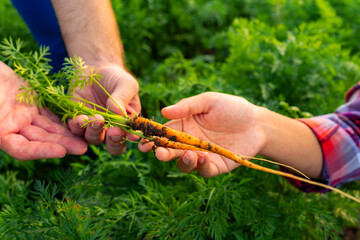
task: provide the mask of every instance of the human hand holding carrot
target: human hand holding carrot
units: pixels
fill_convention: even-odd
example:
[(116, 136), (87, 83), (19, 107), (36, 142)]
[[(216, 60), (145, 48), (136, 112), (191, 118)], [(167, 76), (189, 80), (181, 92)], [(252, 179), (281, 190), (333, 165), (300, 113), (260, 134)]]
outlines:
[[(139, 86), (135, 78), (122, 67), (115, 64), (106, 64), (95, 69), (104, 77), (101, 80), (102, 87), (111, 95), (111, 99), (98, 84), (94, 84), (91, 86), (87, 86), (82, 89), (75, 89), (74, 94), (77, 97), (84, 98), (103, 107), (107, 108), (111, 111), (120, 115), (124, 115), (123, 111), (132, 114), (140, 112), (141, 108), (139, 96), (138, 97)], [(122, 130), (118, 127), (113, 127), (104, 129), (104, 118), (100, 115), (95, 115), (95, 117), (91, 117), (84, 115), (79, 115), (74, 118), (69, 120), (69, 125), (72, 132), (79, 136), (84, 136), (85, 140), (90, 144), (98, 145), (102, 144), (105, 139), (106, 141), (106, 149), (113, 155), (122, 154), (126, 148), (125, 137), (132, 139), (134, 136)], [(86, 128), (82, 127), (86, 122), (86, 120), (94, 120), (93, 124), (88, 124)]]
[[(167, 118), (172, 120), (165, 125), (190, 134), (199, 138), (219, 145), (229, 150), (242, 155), (253, 156), (258, 153), (264, 144), (264, 135), (258, 125), (256, 125), (254, 106), (244, 99), (230, 95), (217, 93), (205, 93), (190, 98), (184, 99), (172, 106), (163, 109), (162, 114)], [(178, 167), (182, 172), (189, 172), (196, 170), (203, 176), (210, 177), (230, 171), (240, 165), (220, 155), (204, 152), (185, 151), (160, 147), (156, 151), (156, 156), (159, 160), (166, 161), (179, 158)], [(138, 145), (141, 151), (148, 151), (152, 148), (151, 143)]]
[[(313, 178), (319, 178), (322, 167), (322, 153), (317, 139), (310, 129), (304, 124), (261, 107), (252, 104), (240, 97), (218, 93), (206, 93), (185, 99), (172, 106), (163, 109), (162, 114), (167, 118), (172, 120), (165, 125), (190, 134), (199, 138), (219, 145), (239, 155), (252, 157), (258, 154), (279, 162), (293, 167)], [(156, 152), (156, 156), (159, 160), (166, 161), (179, 158), (178, 167), (182, 172), (190, 172), (196, 169), (202, 176), (209, 177), (217, 175), (233, 170), (238, 164), (224, 157), (215, 154), (204, 152), (185, 151), (159, 147)], [(151, 151), (152, 143), (139, 144), (140, 151)]]
[[(86, 99), (117, 114), (124, 115), (124, 112), (131, 113), (139, 113), (141, 108), (139, 96), (138, 97), (139, 86), (137, 80), (125, 69), (125, 60), (123, 47), (120, 36), (119, 28), (111, 5), (111, 1), (105, 1), (101, 4), (95, 0), (80, 0), (76, 1), (68, 0), (52, 0), (52, 2), (59, 24), (63, 38), (69, 57), (79, 56), (83, 59), (86, 65), (91, 66), (102, 75), (101, 84), (104, 88), (111, 96), (111, 98), (97, 85), (88, 86), (83, 89), (76, 89), (74, 92), (75, 96)], [(123, 153), (126, 148), (125, 138), (134, 139), (134, 136), (129, 134), (117, 127), (113, 127), (104, 129), (104, 119), (101, 115), (91, 116), (79, 115), (69, 121), (70, 128), (73, 133), (79, 136), (83, 136), (89, 144), (99, 145), (106, 141), (106, 149), (113, 155), (117, 155)], [(87, 119), (93, 122), (86, 127), (82, 127)]]

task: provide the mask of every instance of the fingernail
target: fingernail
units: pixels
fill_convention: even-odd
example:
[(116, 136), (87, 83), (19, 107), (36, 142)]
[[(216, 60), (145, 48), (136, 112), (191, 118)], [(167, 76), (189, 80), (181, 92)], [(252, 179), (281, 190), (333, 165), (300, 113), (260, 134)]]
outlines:
[(205, 160), (206, 159), (202, 156), (199, 157), (199, 162), (200, 164), (204, 164)]
[(118, 141), (122, 140), (123, 137), (120, 135), (116, 136), (110, 136), (111, 140), (114, 141)]
[(187, 156), (185, 155), (182, 160), (184, 161), (182, 162), (186, 165), (190, 165), (190, 161), (191, 162), (189, 158), (185, 157)]
[(176, 106), (173, 105), (171, 105), (164, 108), (165, 109), (170, 110)]
[(140, 142), (140, 144), (144, 145), (145, 144), (149, 143), (150, 142), (146, 139), (142, 139)]
[(193, 154), (189, 151), (187, 151), (183, 157), (183, 161), (185, 165), (190, 165), (191, 163), (190, 154)]
[(99, 129), (100, 128), (100, 124), (96, 123), (93, 123), (92, 126), (93, 129)]

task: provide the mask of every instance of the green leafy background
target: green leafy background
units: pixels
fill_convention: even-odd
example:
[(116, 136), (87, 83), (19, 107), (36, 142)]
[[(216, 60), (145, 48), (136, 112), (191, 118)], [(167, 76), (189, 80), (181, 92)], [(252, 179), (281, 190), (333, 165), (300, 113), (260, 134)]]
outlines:
[[(341, 239), (350, 228), (356, 232), (360, 224), (360, 212), (358, 204), (333, 193), (324, 194), (306, 194), (299, 191), (282, 178), (241, 167), (230, 173), (209, 179), (205, 179), (196, 173), (184, 174), (178, 171), (175, 162), (166, 163), (156, 160), (152, 153), (140, 153), (134, 144), (129, 144), (127, 152), (120, 156), (112, 157), (100, 147), (91, 147), (97, 157), (96, 161), (84, 155), (79, 157), (70, 156), (60, 159), (19, 162), (0, 151), (0, 239), (225, 239)], [(139, 80), (143, 114), (161, 122), (166, 122), (159, 112), (162, 107), (175, 103), (183, 98), (207, 91), (217, 91), (242, 96), (255, 103), (294, 118), (325, 114), (333, 111), (344, 102), (344, 93), (360, 79), (359, 59), (360, 41), (360, 0), (335, 1), (315, 0), (183, 0), (176, 1), (158, 0), (112, 0), (113, 6), (119, 25), (126, 53), (127, 66)], [(21, 38), (26, 44), (26, 50), (36, 50), (38, 47), (24, 24), (8, 0), (0, 1), (0, 37)], [(343, 190), (360, 198), (359, 183), (344, 184)]]

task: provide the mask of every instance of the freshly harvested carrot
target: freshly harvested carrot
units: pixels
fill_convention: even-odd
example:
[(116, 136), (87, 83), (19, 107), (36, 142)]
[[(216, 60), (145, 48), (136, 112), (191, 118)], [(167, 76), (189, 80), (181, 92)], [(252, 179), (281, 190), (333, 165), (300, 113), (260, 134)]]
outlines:
[(141, 130), (145, 136), (150, 137), (155, 136), (168, 138), (171, 141), (183, 143), (194, 146), (200, 149), (211, 151), (213, 145), (208, 142), (195, 137), (189, 134), (176, 130), (172, 129), (154, 121), (139, 116), (135, 116), (130, 119), (129, 125), (132, 129), (137, 130)]
[(359, 203), (360, 203), (360, 199), (350, 195), (336, 188), (324, 184), (291, 174), (268, 168), (250, 162), (251, 157), (240, 156), (222, 147), (197, 138), (183, 132), (172, 129), (161, 124), (139, 116), (135, 116), (130, 119), (130, 125), (133, 130), (141, 130), (145, 136), (151, 138), (155, 145), (170, 148), (188, 150), (205, 151), (215, 153), (232, 160), (244, 166), (261, 171), (293, 179), (331, 190), (338, 193)]
[(163, 137), (159, 137), (155, 136), (152, 139), (152, 140), (156, 146), (166, 147), (169, 148), (186, 150), (201, 151), (205, 151), (210, 152), (210, 151), (202, 149), (192, 145), (184, 144), (186, 143), (175, 142)]

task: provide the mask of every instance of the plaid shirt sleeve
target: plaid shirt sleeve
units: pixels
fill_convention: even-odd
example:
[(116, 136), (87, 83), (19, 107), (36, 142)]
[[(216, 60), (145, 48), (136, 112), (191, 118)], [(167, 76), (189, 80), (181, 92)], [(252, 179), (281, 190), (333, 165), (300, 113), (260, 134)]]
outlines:
[[(326, 184), (334, 187), (338, 187), (347, 182), (358, 180), (360, 180), (360, 81), (346, 94), (346, 103), (338, 108), (334, 113), (307, 119), (298, 119), (312, 129), (318, 140), (321, 145), (323, 156), (323, 167), (320, 181)], [(293, 180), (288, 180), (295, 185), (301, 190), (307, 192), (320, 192), (324, 193), (330, 190)]]

